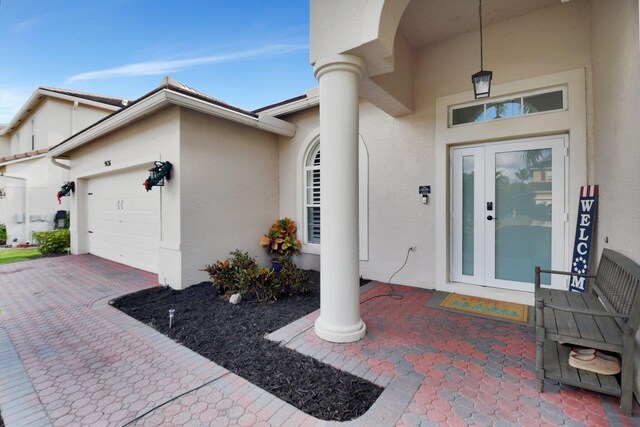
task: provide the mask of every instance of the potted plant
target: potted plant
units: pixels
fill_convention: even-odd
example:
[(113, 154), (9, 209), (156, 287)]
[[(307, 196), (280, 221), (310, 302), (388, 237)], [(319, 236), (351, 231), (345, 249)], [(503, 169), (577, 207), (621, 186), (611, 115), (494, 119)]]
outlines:
[(295, 254), (299, 253), (301, 242), (296, 239), (296, 235), (297, 227), (295, 223), (292, 219), (285, 217), (274, 222), (267, 233), (261, 238), (260, 245), (264, 247), (269, 254), (273, 255), (272, 262), (272, 267), (275, 271), (279, 271), (282, 267), (282, 262), (290, 259)]

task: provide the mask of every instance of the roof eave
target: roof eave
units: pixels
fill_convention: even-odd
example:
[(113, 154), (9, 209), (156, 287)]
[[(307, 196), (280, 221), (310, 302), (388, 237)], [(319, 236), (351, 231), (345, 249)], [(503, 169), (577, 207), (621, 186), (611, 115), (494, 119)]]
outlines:
[(40, 159), (46, 157), (47, 155), (46, 153), (42, 153), (34, 156), (24, 157), (18, 158), (20, 159), (15, 159), (0, 163), (0, 167), (24, 162), (29, 161)]
[(0, 136), (8, 134), (16, 128), (22, 121), (26, 115), (30, 114), (35, 107), (41, 97), (45, 96), (75, 102), (111, 111), (118, 111), (121, 107), (111, 105), (89, 100), (79, 97), (72, 96), (46, 90), (47, 89), (37, 88), (32, 94), (27, 101), (4, 128), (0, 129)]
[(118, 112), (108, 117), (94, 126), (86, 129), (59, 144), (51, 149), (47, 155), (49, 157), (57, 157), (69, 152), (99, 137), (116, 130), (136, 120), (154, 112), (168, 105), (176, 105), (207, 114), (283, 136), (291, 137), (295, 135), (296, 126), (283, 120), (273, 117), (260, 115), (256, 117), (247, 115), (168, 89), (162, 89)]
[(317, 87), (307, 91), (305, 98), (297, 99), (287, 103), (278, 105), (264, 110), (260, 110), (259, 115), (267, 115), (277, 117), (289, 114), (307, 109), (318, 106), (320, 101), (319, 90)]

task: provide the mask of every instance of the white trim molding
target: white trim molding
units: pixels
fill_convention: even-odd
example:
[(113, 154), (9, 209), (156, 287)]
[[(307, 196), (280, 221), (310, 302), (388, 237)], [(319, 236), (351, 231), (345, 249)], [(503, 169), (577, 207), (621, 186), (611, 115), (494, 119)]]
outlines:
[[(568, 230), (575, 229), (575, 216), (572, 212), (578, 204), (580, 186), (587, 183), (587, 115), (585, 70), (582, 68), (495, 85), (492, 89), (493, 98), (499, 98), (505, 95), (561, 86), (567, 86), (567, 109), (536, 115), (526, 115), (504, 120), (487, 121), (468, 126), (449, 127), (448, 114), (451, 106), (464, 104), (473, 100), (473, 91), (436, 98), (436, 106), (435, 193), (447, 195), (446, 199), (436, 205), (436, 233), (435, 238), (436, 252), (436, 289), (444, 291), (461, 293), (533, 305), (533, 294), (523, 292), (503, 290), (483, 286), (462, 284), (452, 281), (450, 275), (450, 213), (451, 200), (450, 185), (450, 148), (457, 145), (493, 142), (552, 135), (568, 135), (568, 148), (565, 169), (568, 206), (566, 207), (569, 219)], [(565, 262), (568, 262), (570, 242), (566, 246)]]
[(266, 115), (256, 117), (244, 114), (168, 89), (163, 89), (139, 101), (85, 130), (73, 136), (62, 143), (52, 148), (48, 154), (49, 158), (60, 156), (106, 134), (114, 131), (130, 123), (169, 105), (176, 105), (259, 129), (282, 136), (291, 137), (295, 135), (296, 126), (283, 120)]

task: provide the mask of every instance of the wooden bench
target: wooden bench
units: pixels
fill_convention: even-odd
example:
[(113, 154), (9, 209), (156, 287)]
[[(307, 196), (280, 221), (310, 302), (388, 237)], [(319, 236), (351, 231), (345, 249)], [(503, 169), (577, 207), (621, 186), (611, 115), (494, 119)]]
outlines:
[[(625, 415), (631, 416), (633, 395), (634, 345), (635, 337), (640, 321), (640, 266), (625, 256), (609, 249), (604, 250), (595, 276), (535, 268), (536, 339), (537, 346), (536, 375), (540, 392), (544, 392), (544, 380), (547, 379), (620, 397), (620, 408)], [(621, 357), (621, 372), (617, 375), (603, 375), (571, 367), (567, 361), (573, 345), (616, 353)], [(581, 293), (543, 288), (540, 284), (540, 273), (584, 277), (592, 282), (585, 293)]]

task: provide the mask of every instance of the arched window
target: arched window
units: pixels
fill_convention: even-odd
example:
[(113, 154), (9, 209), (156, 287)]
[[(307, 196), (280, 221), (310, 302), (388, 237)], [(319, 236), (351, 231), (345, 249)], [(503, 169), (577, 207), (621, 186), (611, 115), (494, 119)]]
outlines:
[[(300, 237), (303, 242), (302, 253), (320, 254), (321, 234), (321, 170), (320, 137), (316, 129), (310, 134), (307, 140), (303, 145), (298, 158), (298, 163), (301, 167), (302, 175), (300, 182), (302, 186), (300, 193), (302, 198), (300, 205), (302, 212), (298, 209), (298, 214), (302, 221), (301, 227), (299, 227)], [(359, 239), (359, 246), (360, 260), (368, 260), (368, 150), (361, 136), (359, 142)]]
[(320, 227), (321, 223), (320, 200), (320, 142), (318, 138), (312, 145), (305, 160), (304, 171), (304, 207), (305, 235), (304, 239), (306, 243), (313, 244), (320, 244)]

